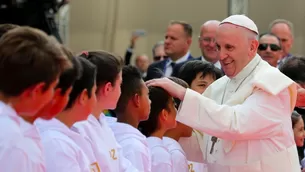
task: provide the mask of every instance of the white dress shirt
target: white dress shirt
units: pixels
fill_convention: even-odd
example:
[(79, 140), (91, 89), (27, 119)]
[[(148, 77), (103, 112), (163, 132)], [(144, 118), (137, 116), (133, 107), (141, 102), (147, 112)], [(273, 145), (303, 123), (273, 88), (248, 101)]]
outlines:
[[(89, 152), (85, 152), (80, 145), (87, 149), (90, 145), (82, 136), (75, 132), (71, 130), (64, 124), (58, 120), (54, 118), (54, 119), (48, 121), (39, 119), (40, 120), (35, 121), (35, 125), (38, 127), (42, 139), (42, 143), (45, 150), (46, 160), (46, 167), (48, 172), (64, 172), (68, 171), (79, 172), (91, 172), (91, 168), (96, 170), (98, 172), (100, 171), (95, 159), (90, 160), (89, 157), (93, 158), (93, 151)], [(86, 153), (89, 155), (87, 157)]]
[(121, 146), (122, 146), (123, 152), (124, 157), (130, 161), (134, 167), (135, 167), (140, 171), (147, 172), (151, 172), (151, 156), (146, 139), (146, 138), (139, 130), (128, 124), (123, 123), (119, 122), (114, 122), (109, 125), (112, 130), (114, 133), (116, 139)]
[(73, 125), (72, 130), (77, 132), (84, 136), (88, 137), (91, 141), (94, 152), (100, 166), (102, 172), (106, 171), (109, 172), (137, 172), (138, 170), (132, 166), (130, 162), (122, 155), (122, 150), (120, 145), (116, 141), (114, 135), (112, 131), (109, 127), (106, 121), (104, 114), (101, 114), (99, 121), (93, 115), (89, 115), (88, 120), (79, 122)]
[(163, 137), (163, 143), (164, 145), (168, 150), (171, 155), (173, 170), (173, 172), (188, 172), (188, 164), (185, 153), (178, 142), (175, 140), (171, 138), (167, 137)]
[[(221, 69), (221, 66), (220, 61), (217, 61), (217, 62), (213, 64), (216, 68)], [(201, 55), (201, 60), (205, 62), (209, 62), (202, 56)]]
[(150, 150), (151, 154), (152, 168), (152, 172), (173, 172), (173, 167), (172, 162), (171, 155), (168, 150), (164, 145), (162, 140), (160, 138), (151, 136), (147, 138), (148, 146)]
[(39, 135), (33, 126), (33, 125), (28, 123), (18, 116), (15, 110), (8, 105), (0, 101), (0, 157), (0, 166), (1, 172), (45, 172), (45, 161)]
[[(296, 99), (296, 85), (288, 78), (264, 61), (257, 55), (237, 76), (231, 79), (225, 76), (213, 83), (205, 92), (203, 96), (187, 88), (185, 96), (177, 116), (177, 120), (198, 130), (205, 133), (204, 137), (205, 149), (202, 149), (204, 157), (208, 164), (208, 172), (237, 172), (241, 171), (246, 172), (285, 172), (289, 171), (294, 172), (300, 171), (297, 152), (291, 126), (291, 113), (294, 107)], [(215, 136), (219, 138), (215, 144), (213, 151), (211, 151), (213, 143), (210, 136)]]
[[(165, 68), (165, 76), (168, 77), (172, 75), (173, 69), (172, 65), (171, 64), (173, 61), (169, 58), (168, 57), (167, 62)], [(186, 52), (188, 53), (186, 54), (182, 57), (180, 58), (176, 61), (173, 63), (177, 64), (187, 61), (190, 55), (190, 52)]]

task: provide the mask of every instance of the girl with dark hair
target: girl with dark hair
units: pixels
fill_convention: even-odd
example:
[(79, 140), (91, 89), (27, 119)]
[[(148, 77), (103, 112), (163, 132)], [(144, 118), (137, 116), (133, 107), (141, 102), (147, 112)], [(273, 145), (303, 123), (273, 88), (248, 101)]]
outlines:
[(158, 87), (149, 87), (149, 97), (151, 101), (151, 109), (148, 121), (144, 121), (139, 124), (139, 129), (147, 138), (148, 146), (151, 152), (152, 171), (163, 171), (170, 172), (173, 170), (171, 156), (167, 148), (163, 144), (162, 139), (166, 131), (172, 128), (176, 127), (176, 121), (175, 119), (177, 111), (175, 107), (174, 99), (163, 89)]

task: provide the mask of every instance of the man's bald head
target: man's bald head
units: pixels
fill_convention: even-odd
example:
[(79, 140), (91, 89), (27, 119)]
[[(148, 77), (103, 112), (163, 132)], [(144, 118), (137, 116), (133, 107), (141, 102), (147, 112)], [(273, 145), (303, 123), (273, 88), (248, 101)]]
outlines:
[(147, 55), (143, 54), (144, 55), (140, 55), (136, 56), (135, 63), (136, 67), (142, 72), (146, 72), (149, 65), (149, 57)]
[(293, 44), (293, 24), (287, 20), (281, 19), (276, 19), (270, 24), (269, 28), (271, 33), (275, 34), (276, 36), (280, 38), (283, 50), (283, 56), (287, 56), (290, 52)]
[(201, 25), (200, 30), (200, 35), (201, 35), (206, 31), (214, 29), (213, 30), (216, 28), (217, 29), (220, 23), (220, 21), (216, 20), (210, 20), (208, 21), (207, 21)]
[(216, 32), (218, 27), (220, 23), (220, 21), (214, 20), (210, 20), (201, 25), (200, 29), (199, 44), (200, 50), (201, 48), (202, 55), (206, 60), (210, 62), (215, 63), (218, 61), (215, 43)]

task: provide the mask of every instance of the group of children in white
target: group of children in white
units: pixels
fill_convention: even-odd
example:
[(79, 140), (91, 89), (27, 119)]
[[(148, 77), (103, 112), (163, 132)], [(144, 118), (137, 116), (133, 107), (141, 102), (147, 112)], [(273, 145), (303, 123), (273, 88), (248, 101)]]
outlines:
[[(0, 38), (0, 78), (7, 84), (0, 84), (0, 172), (65, 172), (69, 171), (78, 172), (185, 172), (201, 172), (206, 170), (200, 149), (201, 133), (175, 120), (177, 109), (180, 102), (169, 95), (164, 89), (157, 87), (147, 87), (138, 70), (132, 66), (124, 66), (122, 58), (104, 51), (90, 51), (74, 57), (70, 51), (40, 31), (32, 28), (22, 27), (17, 27), (11, 29)], [(209, 75), (215, 80), (219, 77), (215, 66), (199, 61), (192, 61), (182, 68), (182, 79), (170, 78), (175, 82), (185, 87), (191, 86), (193, 81), (188, 81), (190, 71), (199, 73), (203, 75)], [(103, 110), (113, 109), (116, 117), (109, 117), (104, 115)], [(196, 87), (200, 86), (205, 87), (204, 83), (196, 83)], [(182, 80), (184, 75), (186, 82)]]

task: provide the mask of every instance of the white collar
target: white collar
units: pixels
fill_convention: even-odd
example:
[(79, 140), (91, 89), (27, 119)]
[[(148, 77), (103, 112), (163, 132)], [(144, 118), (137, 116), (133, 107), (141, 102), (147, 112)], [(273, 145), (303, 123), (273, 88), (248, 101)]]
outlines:
[(151, 137), (147, 137), (147, 142), (149, 147), (151, 148), (159, 146), (163, 147), (162, 139), (159, 138), (154, 136), (149, 136)]
[(256, 56), (241, 70), (237, 75), (232, 78), (232, 80), (237, 80), (235, 81), (241, 80), (248, 76), (253, 70), (257, 65), (261, 59), (261, 58), (257, 53)]
[[(190, 52), (187, 52), (184, 56), (175, 61), (176, 65), (177, 64), (187, 61), (190, 55)], [(175, 62), (173, 61), (169, 58), (168, 59), (168, 63), (167, 61), (166, 67), (170, 66), (171, 62)]]
[(186, 155), (180, 144), (175, 140), (169, 137), (163, 137), (163, 141), (164, 145), (168, 148), (169, 151), (175, 150), (179, 150), (181, 152), (186, 156)]
[(67, 133), (65, 132), (70, 131), (72, 132), (66, 125), (57, 119), (56, 118), (52, 118), (54, 119), (48, 120), (39, 119), (35, 121), (35, 125), (36, 125), (38, 129), (39, 127), (40, 132), (43, 132), (49, 130), (57, 130)]
[[(219, 69), (221, 69), (221, 65), (219, 60), (216, 62), (212, 64)], [(202, 56), (201, 55), (201, 60), (205, 62), (209, 62)]]

